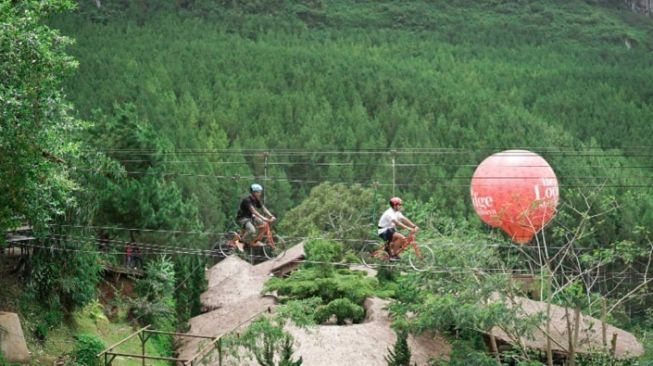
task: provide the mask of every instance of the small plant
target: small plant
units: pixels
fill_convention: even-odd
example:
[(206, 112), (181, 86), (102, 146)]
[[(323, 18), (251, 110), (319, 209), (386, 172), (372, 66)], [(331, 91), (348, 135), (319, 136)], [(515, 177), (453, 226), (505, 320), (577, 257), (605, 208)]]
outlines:
[(639, 365), (638, 360), (617, 360), (611, 355), (607, 353), (594, 353), (592, 354), (581, 354), (577, 355), (576, 362), (577, 366), (634, 366)]
[[(264, 316), (262, 316), (253, 321), (243, 334), (239, 338), (237, 342), (240, 346), (245, 347), (261, 366), (298, 366), (302, 364), (302, 358), (292, 361), (292, 355), (294, 351), (292, 347), (293, 341), (292, 336), (283, 331), (281, 319), (277, 318), (270, 319)], [(279, 363), (275, 362), (275, 358), (279, 359)]]
[(404, 330), (396, 332), (397, 338), (393, 349), (388, 349), (389, 353), (385, 358), (387, 362), (388, 366), (410, 366), (411, 353), (407, 341), (408, 332)]
[(295, 361), (292, 360), (293, 355), (294, 351), (293, 346), (293, 339), (289, 335), (285, 335), (283, 343), (283, 347), (281, 351), (281, 355), (280, 359), (279, 366), (301, 366), (303, 361), (302, 357)]
[(95, 323), (102, 322), (107, 322), (108, 320), (104, 312), (104, 309), (101, 303), (96, 299), (91, 302), (85, 306), (82, 310), (82, 314), (86, 317), (92, 319)]
[(41, 322), (36, 325), (34, 332), (35, 337), (40, 341), (43, 342), (45, 341), (48, 335), (49, 329), (48, 325), (44, 322)]
[[(1, 350), (0, 351), (0, 366), (4, 366), (8, 365)], [(4, 329), (0, 328), (0, 332), (1, 331)]]
[(98, 358), (95, 356), (102, 351), (106, 347), (99, 337), (92, 335), (80, 335), (76, 337), (75, 348), (73, 352), (73, 355), (76, 365), (83, 366), (94, 366), (99, 365)]
[(435, 361), (434, 366), (467, 366), (471, 365), (478, 366), (500, 366), (501, 364), (496, 361), (492, 356), (484, 352), (480, 352), (478, 351), (480, 344), (478, 343), (479, 339), (478, 338), (474, 340), (467, 340), (457, 341), (452, 344), (452, 350), (448, 357), (449, 358), (441, 358)]
[(360, 264), (361, 262), (361, 260), (359, 256), (351, 250), (347, 250), (343, 257), (343, 261), (346, 263), (356, 264)]

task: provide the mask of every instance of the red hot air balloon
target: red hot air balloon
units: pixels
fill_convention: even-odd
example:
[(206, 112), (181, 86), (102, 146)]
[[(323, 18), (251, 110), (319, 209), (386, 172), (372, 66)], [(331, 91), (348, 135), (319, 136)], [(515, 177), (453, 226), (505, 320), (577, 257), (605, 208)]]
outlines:
[(508, 150), (494, 154), (487, 158), (477, 167), (472, 178), (470, 191), (473, 205), (477, 213), (484, 222), (494, 227), (500, 227), (516, 242), (522, 244), (527, 243), (554, 215), (559, 196), (557, 178), (552, 168), (541, 156), (526, 150)]

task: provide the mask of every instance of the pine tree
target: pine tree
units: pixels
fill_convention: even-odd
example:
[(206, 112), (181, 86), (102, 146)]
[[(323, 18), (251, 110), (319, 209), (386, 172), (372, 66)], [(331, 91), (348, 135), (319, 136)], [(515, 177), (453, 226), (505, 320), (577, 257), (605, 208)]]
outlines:
[(394, 346), (394, 350), (388, 349), (389, 353), (385, 358), (389, 366), (410, 366), (411, 353), (407, 343), (407, 331), (403, 330), (397, 332), (397, 339)]
[(294, 350), (292, 346), (293, 342), (292, 338), (286, 335), (284, 339), (283, 347), (281, 353), (281, 358), (278, 366), (301, 366), (303, 361), (302, 356), (297, 360), (293, 361), (292, 359)]

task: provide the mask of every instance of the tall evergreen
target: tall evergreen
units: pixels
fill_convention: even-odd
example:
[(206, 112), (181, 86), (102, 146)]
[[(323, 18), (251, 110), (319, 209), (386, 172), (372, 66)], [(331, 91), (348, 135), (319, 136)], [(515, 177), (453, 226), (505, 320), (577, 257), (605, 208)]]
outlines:
[(388, 349), (388, 355), (384, 358), (387, 362), (388, 366), (411, 366), (410, 363), (411, 353), (407, 342), (407, 338), (408, 334), (406, 330), (401, 330), (396, 332), (397, 338), (393, 349)]

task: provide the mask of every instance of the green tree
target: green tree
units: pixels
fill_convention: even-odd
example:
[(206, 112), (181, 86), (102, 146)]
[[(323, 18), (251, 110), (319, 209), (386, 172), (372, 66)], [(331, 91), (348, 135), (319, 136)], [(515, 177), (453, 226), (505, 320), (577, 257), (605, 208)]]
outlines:
[(208, 264), (206, 258), (190, 256), (188, 257), (179, 256), (175, 261), (174, 265), (175, 269), (175, 301), (178, 323), (180, 327), (192, 317), (201, 314), (202, 306), (200, 299), (200, 295), (207, 289), (207, 285), (205, 277), (205, 269)]
[(145, 271), (145, 277), (137, 281), (136, 288), (140, 296), (134, 300), (133, 307), (134, 313), (143, 324), (152, 324), (155, 328), (163, 330), (169, 330), (174, 329), (174, 318), (175, 310), (174, 291), (175, 277), (174, 266), (171, 260), (165, 256), (161, 256), (156, 260), (149, 262)]
[[(43, 241), (45, 248), (35, 248), (31, 257), (30, 263), (26, 269), (29, 274), (25, 296), (33, 299), (35, 304), (39, 304), (51, 312), (58, 312), (63, 310), (66, 315), (70, 315), (75, 309), (82, 308), (95, 298), (97, 291), (96, 286), (99, 282), (100, 263), (98, 255), (89, 253), (94, 251), (95, 247), (91, 242), (68, 239), (48, 239)], [(49, 326), (55, 326), (59, 317), (45, 318)], [(73, 255), (62, 255), (62, 253), (76, 253)]]
[(344, 240), (346, 245), (353, 246), (369, 237), (371, 223), (368, 210), (374, 205), (372, 191), (357, 185), (349, 186), (342, 184), (324, 183), (312, 189), (310, 195), (299, 205), (288, 212), (283, 223), (283, 227), (286, 233), (297, 236), (307, 236), (313, 232), (335, 239)]
[(72, 42), (41, 22), (47, 16), (73, 8), (73, 2), (65, 0), (43, 1), (0, 2), (0, 115), (0, 193), (0, 232), (16, 226), (23, 220), (30, 222), (37, 231), (43, 231), (46, 225), (70, 204), (71, 192), (77, 186), (70, 176), (70, 170), (79, 147), (73, 139), (82, 124), (71, 116), (71, 105), (65, 101), (62, 86), (65, 77), (71, 74), (78, 63), (64, 51)]
[(393, 349), (388, 349), (388, 355), (384, 358), (387, 362), (388, 366), (410, 366), (411, 353), (407, 341), (408, 334), (406, 330), (401, 330), (395, 333), (397, 338)]
[[(25, 221), (31, 224), (37, 236), (42, 237), (50, 231), (47, 226), (75, 221), (67, 214), (76, 209), (76, 198), (85, 193), (79, 174), (73, 168), (85, 166), (80, 133), (84, 124), (72, 117), (72, 107), (66, 100), (62, 88), (64, 80), (76, 69), (77, 62), (65, 52), (72, 41), (58, 32), (43, 24), (45, 17), (74, 8), (73, 1), (53, 0), (47, 1), (0, 2), (0, 119), (0, 216), (0, 233)], [(94, 246), (89, 242), (68, 237), (67, 231), (57, 231), (53, 239), (40, 239), (37, 243), (46, 248), (35, 248), (26, 269), (27, 283), (24, 299), (32, 299), (32, 306), (39, 316), (38, 333), (45, 338), (49, 328), (58, 325), (62, 318), (62, 311), (68, 316), (75, 308), (82, 307), (95, 297), (99, 271), (98, 256), (93, 254)]]
[[(513, 295), (510, 268), (515, 265), (515, 254), (508, 251), (502, 253), (500, 248), (485, 245), (490, 235), (478, 231), (464, 224), (450, 225), (450, 218), (437, 217), (432, 221), (426, 221), (423, 227), (425, 232), (433, 237), (425, 239), (434, 252), (432, 267), (448, 269), (410, 273), (398, 279), (399, 285), (396, 290), (396, 301), (389, 306), (390, 310), (399, 321), (406, 325), (408, 330), (417, 334), (427, 330), (469, 341), (476, 339), (480, 333), (486, 333), (496, 325), (500, 325), (508, 334), (527, 335), (541, 323), (542, 319), (540, 315), (525, 315), (518, 305), (508, 306)], [(528, 359), (527, 349), (519, 349), (522, 358)], [(466, 359), (462, 352), (461, 358), (451, 361), (463, 364)], [(485, 268), (499, 269), (507, 268), (503, 271), (484, 271)]]
[[(173, 262), (166, 256), (162, 256), (154, 260), (149, 262), (146, 266), (144, 278), (138, 280), (136, 284), (136, 290), (140, 296), (132, 301), (132, 311), (138, 321), (143, 324), (151, 324), (154, 329), (166, 331), (174, 331), (176, 327), (175, 275), (174, 266)], [(157, 335), (152, 337), (156, 348), (163, 354), (171, 354), (173, 350), (173, 340), (171, 336), (163, 335)]]

